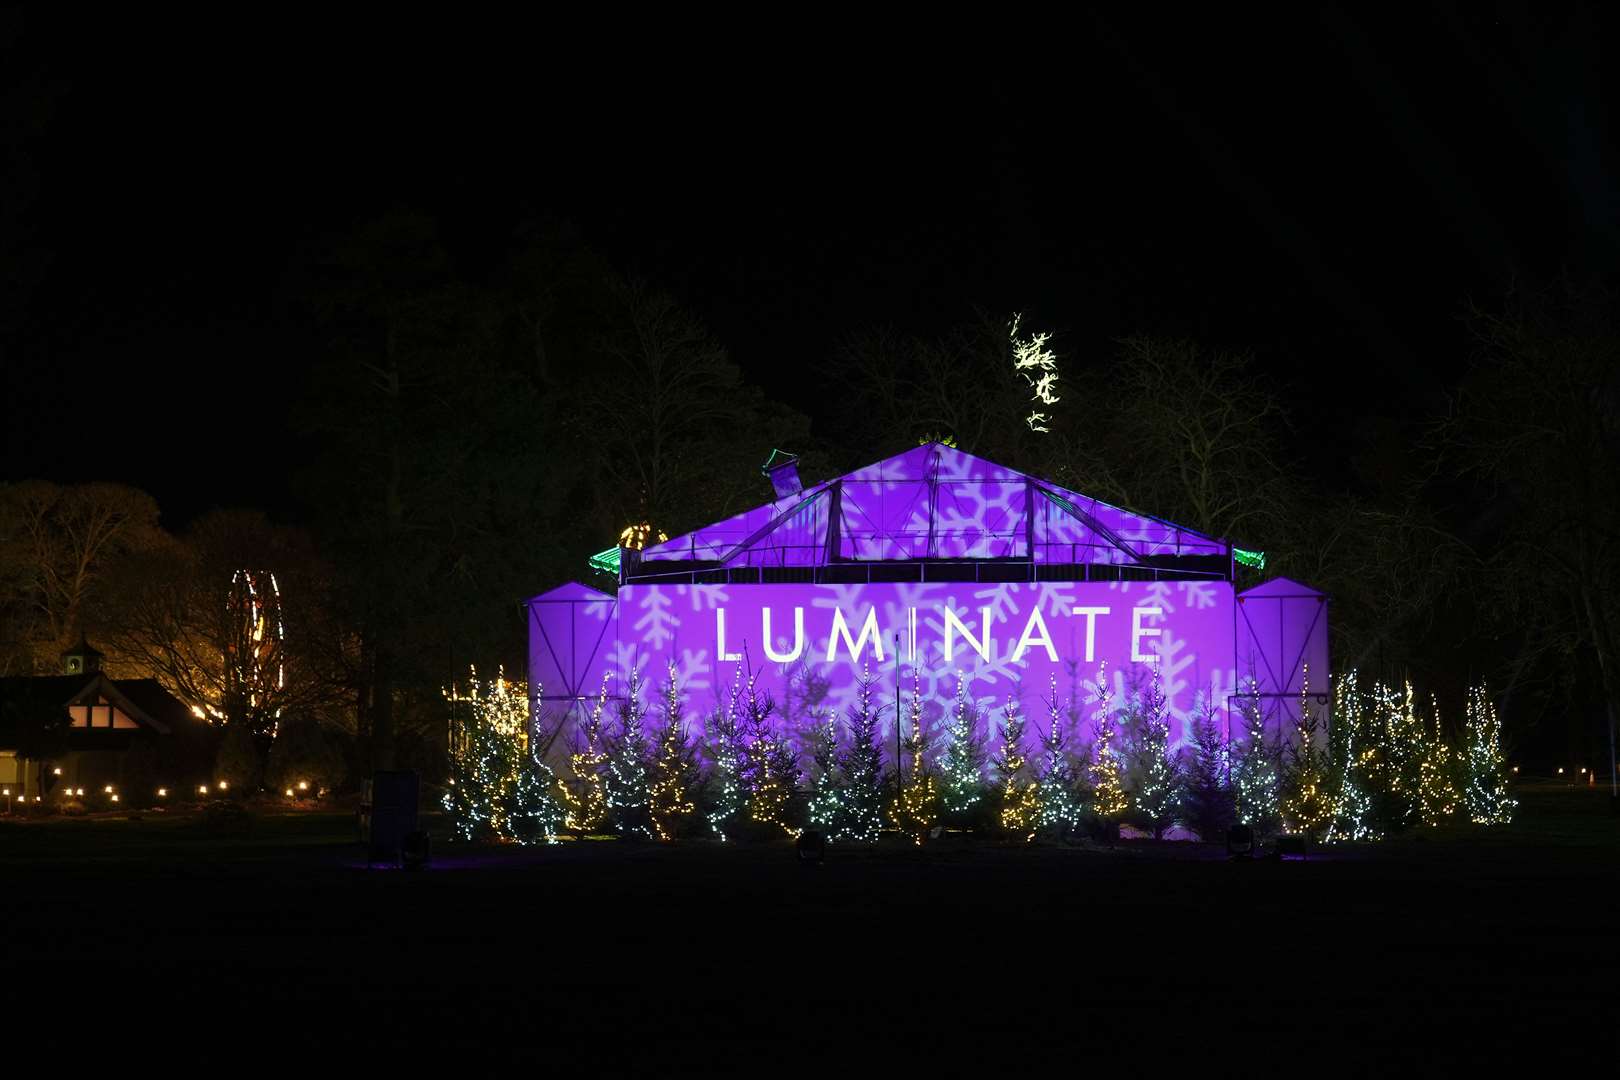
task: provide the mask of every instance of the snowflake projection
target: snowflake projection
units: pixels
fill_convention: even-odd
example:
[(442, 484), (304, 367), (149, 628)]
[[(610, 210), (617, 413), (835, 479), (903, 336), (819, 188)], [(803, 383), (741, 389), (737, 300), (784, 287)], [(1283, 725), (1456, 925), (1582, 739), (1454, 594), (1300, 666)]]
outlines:
[(1182, 607), (1188, 610), (1204, 610), (1215, 607), (1219, 601), (1214, 583), (1202, 581), (1183, 581), (1176, 583), (1182, 595)]
[(681, 619), (671, 611), (672, 599), (665, 589), (644, 589), (638, 608), (642, 613), (633, 624), (633, 629), (639, 633), (641, 643), (651, 650), (659, 650), (675, 636), (675, 629), (681, 625)]
[(712, 667), (710, 663), (708, 649), (683, 649), (679, 661), (676, 665), (674, 675), (676, 683), (686, 691), (696, 693), (710, 690), (712, 685), (710, 680)]
[(1159, 625), (1176, 612), (1177, 608), (1174, 598), (1173, 582), (1154, 581), (1149, 583), (1144, 591), (1145, 595), (1139, 606), (1159, 609), (1160, 614), (1143, 616), (1143, 625)]
[(1019, 593), (1012, 588), (992, 586), (975, 591), (974, 596), (980, 607), (990, 609), (992, 624), (1006, 624), (1010, 617), (1020, 614), (1020, 606), (1018, 601)]
[(676, 594), (688, 598), (693, 612), (700, 612), (706, 610), (713, 610), (726, 604), (730, 599), (727, 589), (722, 586), (699, 586), (677, 585), (673, 587)]
[(579, 605), (584, 615), (597, 621), (605, 621), (613, 614), (617, 601), (607, 600), (589, 602)]
[(1074, 586), (1069, 583), (1043, 583), (1035, 585), (1036, 597), (1033, 607), (1042, 611), (1045, 616), (1056, 618), (1068, 615), (1075, 605)]
[(633, 669), (644, 679), (653, 653), (639, 646), (637, 642), (614, 641), (612, 646), (613, 654), (608, 667), (618, 685), (628, 685), (629, 677)]
[(1147, 647), (1158, 656), (1162, 688), (1169, 714), (1175, 719), (1172, 734), (1183, 736), (1172, 740), (1172, 745), (1179, 745), (1184, 739), (1188, 722), (1192, 714), (1193, 704), (1188, 697), (1190, 681), (1185, 675), (1196, 663), (1198, 657), (1187, 648), (1187, 642), (1167, 632)]

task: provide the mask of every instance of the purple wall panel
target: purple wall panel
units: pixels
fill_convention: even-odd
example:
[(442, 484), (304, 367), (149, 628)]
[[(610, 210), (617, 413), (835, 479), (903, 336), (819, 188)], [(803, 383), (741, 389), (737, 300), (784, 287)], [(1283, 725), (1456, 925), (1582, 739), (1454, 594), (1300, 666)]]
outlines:
[[(1160, 661), (1173, 719), (1172, 738), (1181, 742), (1186, 719), (1203, 695), (1223, 706), (1234, 686), (1233, 595), (1229, 582), (1181, 581), (1011, 584), (720, 585), (646, 584), (622, 586), (606, 644), (575, 684), (584, 698), (593, 697), (604, 671), (614, 672), (610, 695), (621, 695), (632, 665), (656, 685), (673, 662), (694, 720), (714, 707), (746, 659), (783, 708), (785, 728), (797, 736), (804, 706), (788, 683), (808, 673), (826, 687), (819, 705), (845, 713), (854, 702), (862, 661), (870, 661), (884, 710), (884, 729), (892, 741), (897, 636), (901, 690), (909, 693), (915, 668), (931, 720), (939, 724), (954, 697), (957, 670), (969, 679), (970, 694), (986, 710), (1000, 709), (1008, 694), (1016, 695), (1038, 729), (1047, 726), (1043, 701), (1053, 674), (1062, 695), (1074, 694), (1088, 720), (1082, 735), (1090, 739), (1090, 717), (1096, 707), (1098, 666), (1104, 660), (1118, 701)], [(761, 635), (768, 610), (772, 640), (768, 656)], [(947, 630), (955, 658), (946, 655)], [(859, 646), (859, 659), (851, 659), (851, 644)]]

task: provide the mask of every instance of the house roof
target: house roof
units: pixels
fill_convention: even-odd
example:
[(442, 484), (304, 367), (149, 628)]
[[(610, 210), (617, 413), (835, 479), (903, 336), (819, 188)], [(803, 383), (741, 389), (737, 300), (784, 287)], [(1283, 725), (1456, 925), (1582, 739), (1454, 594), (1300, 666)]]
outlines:
[(1227, 542), (1149, 515), (1130, 511), (937, 442), (926, 444), (643, 550), (638, 559), (645, 571), (656, 572), (660, 563), (734, 567), (820, 566), (832, 562), (1005, 559), (1060, 564), (1153, 565), (1169, 557), (1230, 557)]
[(190, 717), (189, 710), (153, 680), (113, 680), (98, 671), (80, 674), (48, 676), (21, 676), (0, 678), (0, 748), (15, 747), (26, 727), (43, 726), (65, 717), (68, 706), (105, 698), (142, 726), (165, 735), (173, 733), (177, 724), (186, 724)]

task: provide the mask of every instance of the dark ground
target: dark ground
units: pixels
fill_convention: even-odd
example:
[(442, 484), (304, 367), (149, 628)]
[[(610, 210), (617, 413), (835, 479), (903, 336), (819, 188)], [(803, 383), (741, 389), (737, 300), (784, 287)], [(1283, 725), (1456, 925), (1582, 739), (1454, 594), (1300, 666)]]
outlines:
[(545, 849), (466, 852), (438, 843), (433, 869), (417, 874), (363, 868), (345, 815), (309, 813), (260, 818), (242, 838), (211, 836), (190, 819), (101, 820), (0, 826), (0, 913), (8, 930), (0, 998), (10, 1042), (76, 1074), (96, 1059), (161, 1067), (161, 1075), (328, 1071), (355, 1059), (420, 1071), (482, 1073), (503, 1058), (558, 1071), (571, 1061), (595, 1073), (788, 1072), (822, 1061), (858, 1074), (896, 1055), (958, 1071), (1018, 1072), (1045, 1059), (1081, 1076), (1107, 1060), (1150, 1075), (1190, 1059), (1215, 1070), (1330, 1072), (1370, 1061), (1417, 1067), (1583, 1059), (1612, 1068), (1620, 1025), (1620, 819), (1609, 817), (1605, 791), (1526, 788), (1519, 821), (1498, 833), (1461, 832), (1315, 853), (1309, 861), (1230, 863), (1211, 847), (1126, 842), (1116, 851), (943, 842), (921, 850), (834, 851), (821, 869), (800, 868), (790, 848), (578, 842)]

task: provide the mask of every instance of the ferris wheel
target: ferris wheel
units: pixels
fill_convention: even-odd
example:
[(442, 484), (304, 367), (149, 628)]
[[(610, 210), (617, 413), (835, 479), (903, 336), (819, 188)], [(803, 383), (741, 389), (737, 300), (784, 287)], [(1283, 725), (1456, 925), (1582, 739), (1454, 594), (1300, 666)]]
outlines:
[(273, 572), (239, 569), (234, 573), (227, 603), (227, 628), (225, 664), (225, 695), (228, 713), (233, 710), (250, 724), (256, 734), (275, 736), (282, 709), (280, 701), (285, 685), (284, 649), (285, 631), (279, 586)]

